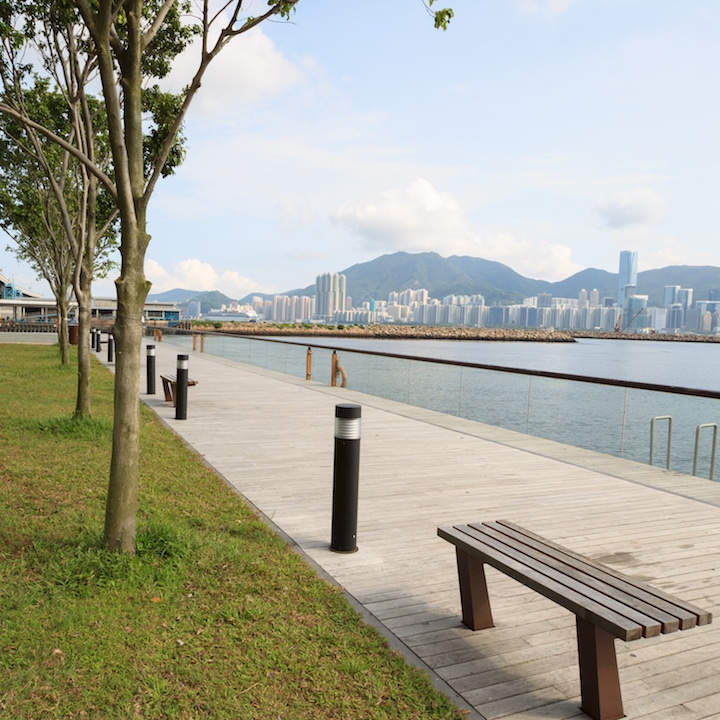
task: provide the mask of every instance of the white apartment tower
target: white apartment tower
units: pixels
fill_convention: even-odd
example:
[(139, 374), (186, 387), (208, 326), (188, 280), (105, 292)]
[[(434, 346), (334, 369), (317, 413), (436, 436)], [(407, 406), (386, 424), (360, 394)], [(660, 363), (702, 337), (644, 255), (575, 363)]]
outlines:
[(335, 273), (325, 273), (316, 277), (316, 309), (315, 314), (318, 319), (326, 321), (331, 321), (335, 312), (339, 312), (345, 310), (346, 286), (346, 275)]

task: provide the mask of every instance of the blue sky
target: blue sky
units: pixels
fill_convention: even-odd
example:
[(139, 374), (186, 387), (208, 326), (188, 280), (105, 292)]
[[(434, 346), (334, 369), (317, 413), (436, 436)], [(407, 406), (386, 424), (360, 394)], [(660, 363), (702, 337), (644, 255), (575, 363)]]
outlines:
[[(319, 273), (344, 269), (386, 253), (435, 251), (444, 256), (460, 254), (500, 261), (528, 277), (557, 281), (589, 266), (617, 272), (619, 250), (638, 250), (640, 271), (673, 264), (720, 265), (720, 208), (716, 173), (720, 165), (718, 72), (720, 68), (720, 2), (705, 0), (446, 0), (456, 12), (448, 32), (436, 31), (420, 0), (301, 1), (291, 23), (271, 23), (230, 43), (211, 68), (187, 121), (188, 158), (175, 176), (161, 182), (151, 203), (146, 271), (155, 292), (180, 287), (202, 290), (218, 289), (235, 298), (254, 292), (282, 292), (311, 284)], [(26, 287), (44, 287), (3, 249), (0, 253), (0, 271)], [(190, 60), (179, 62), (172, 82), (178, 87), (187, 82)], [(96, 284), (96, 294), (111, 295), (111, 280)]]

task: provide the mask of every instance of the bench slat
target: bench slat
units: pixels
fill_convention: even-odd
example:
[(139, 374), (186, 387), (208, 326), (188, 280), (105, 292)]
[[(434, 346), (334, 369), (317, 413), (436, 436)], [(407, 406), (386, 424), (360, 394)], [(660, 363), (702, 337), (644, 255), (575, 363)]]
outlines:
[(680, 629), (684, 630), (699, 625), (705, 625), (712, 622), (712, 613), (656, 588), (605, 566), (537, 535), (509, 521), (500, 520), (495, 523), (486, 523), (493, 526), (502, 526), (525, 537), (530, 541), (542, 545), (544, 550), (551, 548), (565, 557), (583, 570), (596, 576), (600, 574), (608, 583), (618, 588), (634, 594), (637, 598), (656, 606), (658, 609), (676, 616), (680, 622)]
[[(614, 636), (626, 641), (638, 639), (644, 634), (642, 625), (607, 607), (603, 604), (587, 597), (548, 577), (541, 572), (499, 550), (489, 547), (481, 550), (468, 534), (457, 527), (438, 528), (438, 535), (466, 552), (477, 557), (571, 611), (581, 618), (601, 627)], [(657, 634), (661, 630), (658, 623)]]
[[(494, 522), (482, 523), (488, 533), (497, 533), (498, 537), (521, 543), (533, 551), (541, 553), (546, 563), (560, 571), (603, 593), (610, 595), (625, 604), (661, 623), (663, 633), (675, 632), (681, 628), (687, 629), (696, 625), (696, 615), (687, 611), (662, 602), (646, 591), (643, 586), (632, 580), (567, 555), (560, 546), (531, 538), (522, 533)], [(473, 523), (470, 527), (480, 527)]]
[(477, 527), (465, 526), (460, 528), (470, 536), (522, 563), (527, 567), (533, 569), (549, 579), (566, 587), (580, 597), (598, 604), (640, 626), (643, 636), (648, 637), (659, 635), (662, 628), (658, 620), (629, 606), (616, 596), (611, 587), (597, 582), (598, 587), (589, 586), (582, 574), (569, 575), (561, 563), (550, 564), (546, 554), (536, 551), (506, 536), (495, 537), (493, 529), (478, 525)]

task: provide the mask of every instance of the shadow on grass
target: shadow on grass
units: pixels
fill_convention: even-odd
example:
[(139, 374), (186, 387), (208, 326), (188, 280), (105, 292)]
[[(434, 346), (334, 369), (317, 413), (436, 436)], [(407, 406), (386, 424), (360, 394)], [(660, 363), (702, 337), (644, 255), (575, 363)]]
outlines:
[(169, 523), (152, 522), (138, 528), (136, 555), (122, 554), (106, 550), (103, 546), (102, 538), (89, 532), (80, 536), (51, 544), (34, 543), (35, 565), (43, 585), (73, 597), (86, 597), (99, 588), (131, 589), (152, 587), (171, 589), (179, 587), (185, 579), (188, 562), (198, 548), (197, 538), (190, 532)]

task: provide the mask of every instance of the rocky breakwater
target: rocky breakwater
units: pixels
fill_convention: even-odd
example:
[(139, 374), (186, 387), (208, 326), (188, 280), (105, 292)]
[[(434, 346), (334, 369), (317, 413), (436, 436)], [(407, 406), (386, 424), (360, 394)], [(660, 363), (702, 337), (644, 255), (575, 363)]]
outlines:
[(516, 329), (386, 325), (352, 326), (331, 326), (306, 324), (238, 323), (223, 323), (219, 328), (217, 322), (213, 327), (201, 329), (231, 334), (261, 336), (311, 336), (356, 337), (384, 339), (430, 339), (453, 340), (545, 342), (576, 342), (570, 332), (539, 329)]

